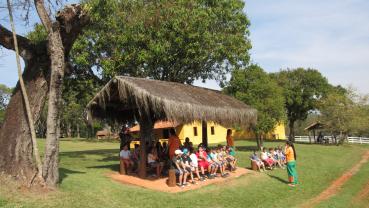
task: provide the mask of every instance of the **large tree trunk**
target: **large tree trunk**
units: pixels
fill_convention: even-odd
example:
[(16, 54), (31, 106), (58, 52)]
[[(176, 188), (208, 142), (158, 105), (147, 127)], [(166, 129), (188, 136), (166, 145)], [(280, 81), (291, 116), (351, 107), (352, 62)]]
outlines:
[(295, 134), (294, 127), (295, 121), (289, 121), (289, 141), (294, 142), (295, 140)]
[[(18, 83), (17, 86), (6, 110), (5, 117), (0, 134), (0, 171), (18, 178), (24, 180), (24, 182), (30, 182), (36, 171), (32, 156), (33, 152), (30, 129), (29, 128), (28, 122), (21, 91)], [(23, 75), (23, 77), (29, 98), (32, 114), (35, 121), (39, 119), (41, 110), (44, 104), (48, 89), (47, 78), (43, 72), (40, 65), (36, 64), (36, 60), (33, 59), (26, 62), (26, 66)]]
[[(25, 107), (22, 99), (22, 95), (18, 83), (8, 105), (6, 110), (3, 125), (0, 131), (0, 173), (4, 173), (12, 176), (19, 180), (28, 184), (35, 175), (35, 165), (32, 158), (33, 150), (30, 131), (25, 111)], [(37, 45), (32, 44), (27, 38), (18, 35), (17, 37), (21, 56), (25, 62), (25, 68), (23, 73), (23, 77), (29, 98), (31, 111), (35, 122), (39, 119), (41, 111), (46, 99), (49, 87), (48, 82), (50, 79), (50, 64), (48, 51), (46, 42), (42, 42)], [(65, 56), (67, 56), (74, 42), (80, 33), (82, 29), (89, 21), (86, 15), (79, 5), (72, 5), (67, 7), (57, 14), (57, 20), (62, 26), (60, 32), (61, 38), (63, 42)], [(0, 24), (0, 45), (10, 50), (15, 50), (11, 32)], [(55, 134), (59, 134), (58, 130)]]
[(58, 183), (59, 177), (59, 173), (58, 169), (59, 165), (59, 160), (58, 158), (59, 152), (60, 122), (60, 106), (61, 102), (62, 86), (64, 75), (64, 50), (61, 39), (60, 34), (60, 28), (59, 23), (54, 23), (49, 34), (49, 49), (51, 61), (51, 71), (50, 86), (48, 104), (47, 131), (46, 135), (45, 156), (43, 167), (43, 176), (48, 186), (54, 186)]

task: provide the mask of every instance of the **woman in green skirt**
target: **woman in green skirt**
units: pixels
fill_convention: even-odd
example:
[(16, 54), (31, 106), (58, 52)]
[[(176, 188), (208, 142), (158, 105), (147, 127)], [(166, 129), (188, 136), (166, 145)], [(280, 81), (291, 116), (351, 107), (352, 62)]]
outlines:
[(287, 141), (285, 150), (287, 165), (287, 170), (289, 182), (289, 186), (291, 186), (293, 187), (297, 185), (298, 181), (297, 173), (296, 168), (296, 153), (295, 148), (292, 142), (291, 141)]

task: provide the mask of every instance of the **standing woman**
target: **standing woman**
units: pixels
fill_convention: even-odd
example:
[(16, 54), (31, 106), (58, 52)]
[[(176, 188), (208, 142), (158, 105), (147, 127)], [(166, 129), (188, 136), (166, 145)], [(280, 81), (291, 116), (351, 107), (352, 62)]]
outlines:
[(286, 144), (285, 151), (287, 163), (287, 169), (289, 181), (290, 182), (289, 185), (290, 186), (294, 187), (298, 182), (298, 178), (296, 168), (296, 158), (297, 160), (295, 148), (292, 142), (291, 141), (287, 141)]
[(232, 130), (230, 129), (227, 130), (226, 140), (227, 146), (234, 148), (232, 149), (235, 150), (234, 141), (232, 135)]

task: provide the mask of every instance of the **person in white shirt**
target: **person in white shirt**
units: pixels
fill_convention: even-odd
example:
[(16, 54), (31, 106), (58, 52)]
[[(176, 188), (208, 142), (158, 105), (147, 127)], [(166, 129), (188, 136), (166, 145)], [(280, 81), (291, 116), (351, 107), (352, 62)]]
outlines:
[(194, 148), (190, 148), (190, 156), (189, 156), (191, 160), (191, 164), (190, 164), (192, 168), (192, 172), (196, 174), (199, 180), (200, 181), (204, 181), (205, 179), (204, 177), (200, 177), (198, 166), (198, 159), (196, 154), (195, 153)]
[(150, 167), (156, 169), (156, 177), (160, 178), (162, 170), (163, 166), (163, 165), (160, 161), (159, 163), (159, 159), (156, 148), (154, 147), (152, 147), (149, 152), (147, 160)]
[(128, 147), (126, 144), (124, 147), (123, 145), (123, 149), (120, 152), (120, 159), (122, 160), (126, 170), (130, 169), (133, 165), (134, 164), (132, 160), (131, 159), (131, 153), (129, 149), (128, 151)]

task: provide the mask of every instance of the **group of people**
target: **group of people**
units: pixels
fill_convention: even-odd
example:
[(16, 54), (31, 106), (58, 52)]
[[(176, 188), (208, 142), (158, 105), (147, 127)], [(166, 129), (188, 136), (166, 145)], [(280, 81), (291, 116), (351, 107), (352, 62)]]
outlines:
[(286, 159), (285, 152), (282, 148), (281, 146), (274, 148), (262, 148), (262, 149), (259, 154), (254, 150), (253, 154), (249, 158), (254, 162), (257, 167), (259, 171), (264, 171), (267, 169), (273, 170), (274, 168), (279, 167), (283, 169), (285, 168), (286, 164)]
[[(233, 148), (229, 146), (225, 146), (219, 145), (215, 148), (207, 148), (200, 144), (198, 147), (198, 151), (194, 151), (194, 148), (192, 147), (180, 149), (175, 150), (175, 153), (171, 161), (179, 180), (177, 186), (183, 187), (189, 185), (188, 180), (189, 175), (192, 184), (198, 184), (197, 180), (198, 181), (204, 181), (208, 179), (213, 179), (217, 177), (226, 177), (230, 174), (226, 170), (234, 172), (236, 169), (236, 163), (235, 152)], [(195, 177), (198, 177), (196, 182)]]
[(287, 140), (285, 148), (279, 146), (275, 148), (268, 148), (263, 147), (259, 155), (255, 150), (250, 157), (251, 161), (256, 165), (259, 171), (266, 171), (266, 169), (272, 170), (277, 167), (284, 169), (287, 167), (288, 177), (290, 186), (294, 186), (297, 185), (296, 159), (296, 151), (293, 143)]

